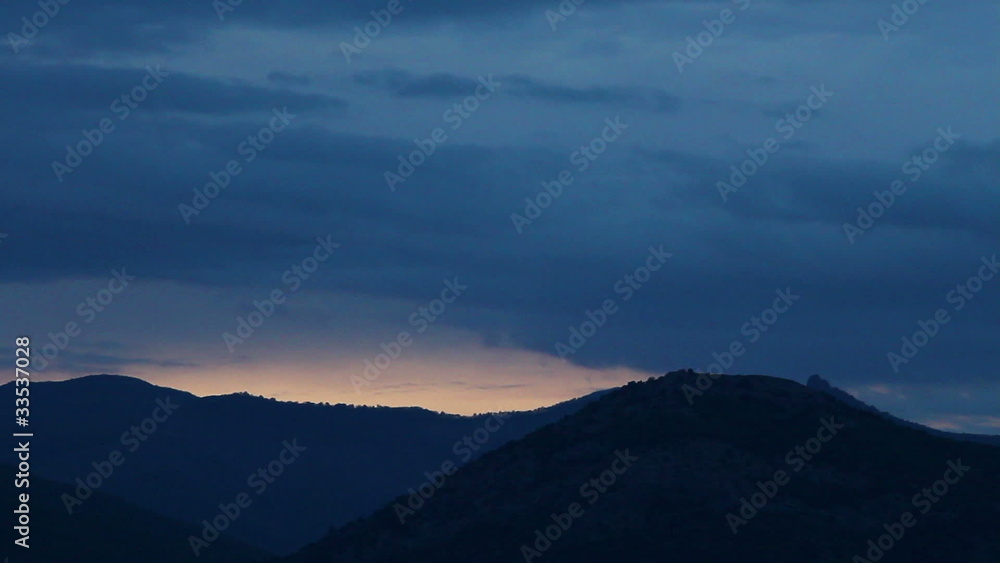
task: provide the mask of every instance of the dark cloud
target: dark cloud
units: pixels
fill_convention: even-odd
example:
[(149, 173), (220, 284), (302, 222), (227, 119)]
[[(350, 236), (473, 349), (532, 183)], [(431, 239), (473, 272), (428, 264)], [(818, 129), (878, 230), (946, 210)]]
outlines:
[[(303, 94), (280, 88), (265, 88), (238, 81), (207, 78), (184, 73), (159, 65), (151, 65), (138, 69), (118, 69), (69, 64), (36, 65), (16, 63), (4, 69), (8, 79), (0, 83), (0, 93), (7, 107), (49, 111), (55, 108), (104, 113), (106, 117), (120, 119), (126, 113), (140, 108), (144, 112), (183, 112), (214, 115), (223, 115), (267, 111), (274, 107), (288, 106), (298, 111), (345, 108), (348, 104), (345, 100), (317, 94)], [(133, 97), (133, 90), (142, 92)]]
[(900, 153), (896, 165), (882, 162), (830, 160), (787, 154), (784, 147), (736, 193), (727, 196), (731, 201), (727, 203), (720, 198), (717, 182), (729, 182), (733, 165), (739, 165), (749, 156), (738, 154), (729, 159), (708, 159), (677, 153), (663, 152), (650, 157), (690, 178), (687, 189), (679, 190), (679, 197), (688, 204), (707, 205), (752, 220), (772, 220), (794, 223), (824, 222), (833, 227), (842, 227), (843, 223), (855, 220), (859, 214), (857, 207), (868, 207), (876, 198), (875, 193), (888, 191), (894, 181), (903, 181), (908, 186), (902, 195), (896, 196), (890, 209), (877, 221), (879, 229), (894, 227), (916, 230), (943, 230), (966, 231), (985, 240), (1000, 235), (1000, 230), (987, 208), (977, 205), (1000, 176), (1000, 143), (994, 141), (986, 144), (974, 145), (960, 141), (942, 155), (934, 167), (924, 171), (915, 165), (904, 166), (934, 142), (932, 137), (921, 144), (915, 144)]
[[(581, 88), (548, 84), (524, 75), (498, 75), (495, 79), (500, 85), (501, 95), (533, 101), (541, 101), (556, 104), (584, 104), (605, 105), (660, 112), (674, 112), (680, 107), (680, 98), (661, 90), (647, 90), (619, 87), (591, 87)], [(382, 69), (384, 70), (358, 72), (353, 75), (354, 81), (362, 85), (381, 89), (398, 98), (418, 98), (449, 99), (471, 95), (486, 77), (465, 77), (444, 73), (417, 75), (398, 69)]]
[[(387, 2), (323, 2), (316, 0), (299, 0), (293, 6), (245, 2), (231, 9), (217, 10), (216, 6), (228, 3), (190, 0), (167, 3), (148, 1), (131, 3), (126, 11), (118, 3), (101, 0), (81, 8), (67, 4), (53, 18), (45, 18), (46, 24), (38, 35), (18, 47), (18, 52), (56, 58), (64, 57), (69, 51), (79, 55), (117, 53), (148, 55), (179, 52), (190, 43), (204, 43), (212, 32), (237, 25), (290, 30), (326, 27), (349, 31), (353, 25), (362, 27), (373, 18), (371, 11), (385, 12)], [(541, 8), (549, 8), (540, 0), (520, 0), (499, 4), (473, 4), (451, 0), (425, 0), (421, 2), (402, 1), (403, 11), (393, 17), (396, 21), (409, 20), (412, 25), (456, 18), (468, 22), (496, 22), (495, 16), (524, 17)], [(9, 49), (6, 32), (24, 34), (22, 19), (41, 11), (35, 3), (5, 3), (0, 8), (0, 21), (11, 22), (5, 30), (4, 49)], [(354, 33), (344, 33), (343, 41), (351, 41)], [(605, 0), (590, 0), (594, 5), (609, 3)], [(24, 37), (34, 36), (29, 26)]]
[(664, 91), (654, 90), (646, 92), (631, 88), (597, 87), (578, 88), (547, 84), (523, 75), (503, 77), (510, 83), (506, 90), (512, 96), (558, 103), (599, 104), (622, 106), (639, 109), (671, 112), (677, 110), (680, 105), (680, 99)]
[[(673, 2), (653, 3), (639, 16), (604, 22), (621, 4), (594, 0), (581, 7), (578, 19), (550, 34), (543, 13), (556, 3), (524, 1), (479, 4), (432, 0), (409, 3), (380, 40), (354, 67), (323, 59), (381, 4), (351, 2), (276, 4), (244, 2), (220, 22), (210, 1), (135, 2), (127, 9), (103, 1), (68, 5), (22, 54), (1, 54), (0, 107), (11, 133), (0, 140), (0, 223), (8, 236), (0, 246), (0, 282), (11, 285), (100, 277), (121, 266), (145, 280), (180, 282), (206, 292), (237, 290), (251, 295), (279, 284), (282, 271), (309, 254), (317, 236), (329, 235), (343, 246), (306, 290), (317, 294), (424, 303), (439, 291), (443, 278), (459, 277), (471, 289), (441, 323), (476, 334), (487, 346), (520, 348), (548, 354), (608, 298), (622, 299), (614, 285), (644, 263), (651, 245), (675, 254), (569, 361), (591, 366), (629, 366), (653, 371), (706, 365), (742, 335), (741, 326), (773, 303), (775, 290), (790, 288), (803, 298), (731, 368), (790, 376), (825, 370), (838, 381), (865, 382), (893, 376), (884, 355), (941, 305), (948, 290), (975, 272), (981, 257), (997, 253), (996, 186), (1000, 178), (1000, 144), (983, 93), (995, 90), (995, 78), (964, 57), (965, 42), (930, 58), (954, 29), (982, 40), (962, 23), (970, 7), (952, 9), (944, 26), (914, 17), (905, 50), (884, 44), (873, 22), (888, 7), (864, 7), (863, 18), (830, 2), (788, 2), (779, 10), (755, 12), (710, 48), (680, 76), (657, 41), (683, 42), (712, 11), (669, 10)], [(985, 380), (996, 360), (997, 288), (989, 287), (906, 370), (912, 383), (942, 384), (946, 373), (967, 383)], [(760, 140), (808, 86), (839, 74), (838, 98), (724, 202), (716, 188), (747, 156), (742, 139)], [(451, 103), (474, 92), (486, 63), (494, 63), (501, 93), (465, 122), (392, 193), (384, 180), (435, 126)], [(958, 142), (915, 182), (908, 179), (902, 164), (934, 142), (923, 122), (931, 119), (983, 128)], [(110, 105), (146, 76), (145, 60), (179, 64), (127, 120), (118, 120)], [(854, 245), (847, 240), (842, 226), (900, 177), (912, 184)], [(569, 156), (600, 133), (607, 111), (630, 115), (631, 130), (581, 171)], [(105, 116), (118, 127), (61, 183), (51, 165)], [(178, 209), (234, 158), (245, 168), (187, 225)], [(275, 106), (297, 114), (296, 120), (248, 163), (237, 147), (269, 123)], [(65, 359), (73, 369), (132, 364), (171, 367), (109, 346)], [(512, 221), (565, 168), (574, 180), (519, 234)], [(303, 44), (329, 49), (283, 68), (277, 59), (302, 47), (283, 43), (277, 31), (294, 30)], [(468, 41), (468, 49), (450, 50), (480, 33), (505, 39), (511, 62), (492, 58), (499, 47)], [(3, 21), (16, 22), (34, 6), (6, 4)], [(526, 35), (511, 22), (531, 17), (545, 35)], [(749, 50), (741, 48), (741, 30), (756, 37)], [(247, 47), (218, 53), (221, 44)]]
[(471, 95), (479, 84), (475, 78), (466, 78), (444, 73), (440, 73), (423, 76), (417, 76), (405, 71), (394, 69), (386, 69), (381, 71), (368, 71), (355, 73), (353, 77), (355, 82), (362, 85), (379, 88), (384, 90), (395, 96), (403, 98), (448, 98)]
[(295, 86), (307, 86), (312, 84), (313, 80), (311, 76), (278, 71), (273, 71), (267, 74), (268, 80), (275, 83), (292, 85)]
[[(592, 366), (628, 365), (654, 371), (662, 366), (699, 366), (740, 336), (741, 325), (770, 304), (775, 289), (790, 287), (806, 297), (785, 322), (802, 331), (762, 341), (756, 354), (798, 357), (788, 349), (797, 341), (806, 348), (796, 361), (846, 362), (830, 350), (808, 352), (808, 339), (832, 331), (855, 352), (853, 367), (881, 363), (896, 334), (929, 312), (928, 304), (942, 300), (950, 281), (964, 279), (990, 245), (956, 255), (949, 245), (924, 253), (918, 264), (899, 254), (879, 264), (865, 257), (892, 252), (876, 239), (849, 246), (840, 227), (875, 189), (885, 189), (896, 171), (864, 162), (780, 161), (781, 154), (728, 203), (723, 204), (713, 184), (730, 161), (667, 152), (646, 154), (653, 163), (681, 171), (688, 180), (671, 188), (685, 212), (712, 211), (700, 225), (633, 224), (631, 240), (580, 254), (568, 240), (589, 240), (596, 217), (579, 217), (556, 205), (524, 236), (515, 232), (508, 217), (563, 158), (555, 151), (540, 160), (537, 151), (447, 145), (395, 195), (379, 180), (407, 144), (332, 134), (313, 127), (293, 130), (254, 168), (189, 226), (182, 222), (175, 206), (205, 179), (205, 170), (224, 161), (228, 139), (250, 123), (227, 125), (228, 132), (187, 123), (172, 125), (220, 153), (201, 155), (207, 165), (157, 179), (142, 170), (159, 164), (115, 155), (119, 175), (146, 178), (146, 190), (129, 196), (138, 209), (111, 214), (97, 210), (61, 210), (32, 206), (5, 206), (0, 213), (13, 234), (6, 249), (12, 259), (0, 271), (5, 280), (46, 279), (87, 274), (100, 276), (122, 265), (143, 278), (228, 286), (250, 283), (273, 286), (284, 269), (308, 252), (316, 235), (330, 233), (344, 246), (312, 288), (418, 300), (434, 294), (444, 277), (458, 276), (472, 287), (463, 303), (496, 315), (452, 315), (448, 323), (488, 334), (501, 326), (516, 345), (547, 353), (606, 298), (621, 299), (613, 284), (643, 264), (649, 245), (662, 245), (676, 255), (613, 321), (612, 327), (571, 359)], [(877, 227), (881, 233), (896, 226), (920, 230), (990, 228), (985, 210), (962, 214), (941, 179), (929, 177), (919, 185), (924, 194), (938, 194), (934, 215), (901, 200)], [(995, 148), (962, 145), (941, 162), (951, 184), (980, 189), (975, 178), (991, 168)], [(494, 191), (495, 178), (482, 172), (502, 162), (500, 175), (509, 191)], [(99, 166), (78, 180), (82, 186), (111, 172)], [(987, 303), (966, 321), (973, 326), (997, 306)], [(189, 162), (181, 152), (157, 155), (164, 162)], [(875, 320), (887, 306), (898, 323)], [(126, 186), (101, 197), (125, 198)], [(567, 242), (548, 239), (546, 233), (563, 232)], [(286, 190), (274, 190), (273, 177), (282, 177)], [(973, 172), (962, 177), (952, 161)], [(872, 340), (876, 328), (891, 336)]]
[(141, 357), (134, 357), (85, 352), (76, 352), (71, 349), (67, 349), (58, 355), (58, 367), (62, 371), (80, 375), (89, 375), (97, 373), (106, 373), (124, 368), (138, 368), (146, 366), (151, 366), (167, 368), (197, 368), (200, 364), (170, 360), (159, 360)]

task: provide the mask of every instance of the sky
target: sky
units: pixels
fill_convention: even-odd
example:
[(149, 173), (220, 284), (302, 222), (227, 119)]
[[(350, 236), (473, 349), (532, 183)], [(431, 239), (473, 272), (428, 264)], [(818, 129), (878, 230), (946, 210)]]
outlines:
[(36, 378), (57, 380), (97, 373), (125, 374), (204, 395), (245, 391), (286, 400), (420, 406), (455, 413), (534, 408), (677, 369), (772, 375), (803, 381), (813, 373), (896, 415), (952, 430), (1000, 433), (998, 240), (1000, 125), (996, 3), (764, 0), (706, 2), (526, 0), (479, 4), (452, 0), (236, 2), (30, 2), (20, 0), (0, 6), (0, 104), (8, 122), (0, 142), (0, 330), (5, 340), (31, 335)]

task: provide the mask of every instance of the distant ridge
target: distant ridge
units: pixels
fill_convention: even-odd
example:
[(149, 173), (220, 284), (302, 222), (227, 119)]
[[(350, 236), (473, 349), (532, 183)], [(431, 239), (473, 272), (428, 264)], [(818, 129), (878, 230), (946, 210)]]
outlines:
[(919, 429), (934, 435), (965, 441), (1000, 446), (1000, 436), (994, 435), (984, 435), (943, 431), (903, 419), (883, 411), (856, 398), (850, 394), (834, 386), (817, 374), (813, 374), (808, 378), (807, 387), (826, 393), (852, 407), (873, 413), (893, 422), (906, 427)]
[[(243, 393), (201, 397), (127, 376), (100, 374), (63, 381), (31, 383), (39, 399), (32, 402), (32, 426), (37, 435), (46, 437), (31, 446), (40, 461), (31, 468), (41, 477), (70, 485), (94, 471), (92, 463), (107, 460), (111, 451), (120, 450), (127, 459), (98, 489), (169, 518), (194, 524), (217, 515), (220, 503), (231, 502), (237, 493), (248, 491), (248, 476), (277, 457), (284, 441), (296, 439), (307, 451), (258, 498), (226, 532), (232, 537), (273, 554), (289, 553), (320, 536), (330, 528), (372, 512), (395, 495), (426, 480), (424, 473), (438, 470), (446, 460), (461, 465), (505, 443), (578, 410), (605, 392), (599, 392), (557, 405), (526, 412), (512, 412), (483, 443), (455, 444), (479, 430), (480, 439), (490, 415), (466, 416), (440, 413), (417, 407), (396, 408), (285, 402)], [(151, 417), (158, 402), (168, 399), (178, 407), (146, 440), (123, 443), (122, 435)], [(2, 386), (4, 396), (14, 397), (13, 382)]]

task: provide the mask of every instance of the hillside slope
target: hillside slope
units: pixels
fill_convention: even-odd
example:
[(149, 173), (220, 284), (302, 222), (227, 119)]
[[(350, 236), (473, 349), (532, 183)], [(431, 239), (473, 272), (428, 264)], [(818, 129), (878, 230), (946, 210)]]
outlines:
[[(338, 562), (592, 561), (651, 562), (656, 561), (845, 562), (866, 554), (887, 530), (905, 530), (898, 541), (886, 536), (882, 544), (892, 543), (885, 561), (994, 563), (1000, 559), (1000, 540), (994, 531), (1000, 515), (1000, 449), (937, 437), (897, 425), (791, 381), (761, 376), (722, 376), (688, 403), (683, 386), (696, 384), (696, 373), (679, 372), (615, 390), (577, 413), (488, 454), (460, 471), (411, 514), (399, 509), (411, 500), (402, 495), (371, 517), (334, 530), (321, 541), (282, 561), (289, 563)], [(948, 486), (944, 495), (924, 497), (923, 488)]]
[[(20, 493), (29, 493), (30, 521), (29, 549), (13, 546), (13, 529), (6, 530), (3, 554), (13, 563), (22, 561), (34, 563), (131, 563), (234, 562), (248, 563), (268, 559), (270, 555), (223, 535), (215, 541), (212, 548), (196, 556), (187, 539), (201, 531), (197, 526), (169, 519), (133, 505), (116, 497), (98, 492), (76, 507), (72, 515), (66, 510), (62, 499), (64, 494), (72, 495), (74, 487), (32, 476), (28, 489), (15, 489), (13, 479), (5, 479), (5, 499), (10, 499), (11, 506)], [(0, 465), (0, 474), (12, 477), (16, 472), (12, 466)]]
[[(250, 494), (253, 502), (227, 530), (231, 536), (272, 553), (287, 554), (322, 536), (331, 525), (339, 525), (370, 513), (401, 492), (426, 480), (424, 476), (448, 461), (459, 464), (579, 409), (601, 393), (536, 411), (510, 414), (497, 420), (489, 416), (467, 417), (437, 413), (418, 408), (363, 407), (282, 402), (243, 394), (199, 398), (186, 392), (156, 386), (131, 377), (100, 375), (59, 382), (32, 383), (32, 429), (45, 439), (33, 444), (37, 475), (68, 484), (93, 472), (92, 463), (106, 461), (113, 450), (121, 452), (125, 460), (98, 488), (162, 515), (195, 524), (218, 515), (220, 503), (231, 503), (240, 492)], [(252, 477), (283, 454), (287, 443), (304, 449), (278, 476)], [(0, 389), (4, 396), (14, 396), (9, 383)]]
[(919, 429), (931, 434), (959, 440), (1000, 446), (1000, 436), (953, 432), (939, 430), (906, 420), (881, 410), (860, 400), (843, 390), (834, 386), (820, 376), (815, 374), (809, 377), (806, 386), (812, 389), (824, 392), (857, 409), (874, 413), (888, 420), (907, 427)]

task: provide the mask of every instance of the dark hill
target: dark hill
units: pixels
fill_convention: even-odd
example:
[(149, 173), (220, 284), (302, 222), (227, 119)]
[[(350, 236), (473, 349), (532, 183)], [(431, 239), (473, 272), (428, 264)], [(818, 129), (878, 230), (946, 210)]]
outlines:
[[(284, 560), (288, 563), (339, 562), (604, 562), (715, 561), (812, 563), (861, 561), (873, 542), (909, 512), (914, 519), (882, 561), (994, 563), (1000, 559), (1000, 537), (995, 532), (1000, 516), (1000, 448), (955, 441), (899, 425), (791, 381), (761, 376), (722, 376), (689, 405), (683, 385), (695, 385), (696, 373), (680, 372), (615, 390), (575, 414), (494, 451), (461, 469), (402, 525), (392, 502), (370, 517), (333, 530), (319, 542)], [(570, 513), (574, 502), (584, 511), (547, 550), (535, 533)], [(638, 458), (590, 503), (594, 491), (585, 484), (615, 467), (618, 453)], [(920, 494), (948, 474), (949, 462), (971, 467), (933, 503)], [(727, 514), (740, 515), (742, 497), (750, 501), (761, 486), (773, 495), (755, 515), (744, 509), (745, 523), (727, 521)], [(539, 554), (525, 556), (524, 546), (539, 548)], [(800, 456), (795, 447), (815, 448)]]
[[(426, 480), (422, 473), (438, 469), (446, 460), (461, 463), (577, 410), (600, 393), (537, 411), (514, 413), (480, 445), (454, 445), (485, 426), (488, 416), (469, 417), (443, 414), (417, 408), (364, 407), (284, 402), (243, 394), (199, 398), (186, 392), (156, 386), (131, 377), (100, 375), (59, 382), (32, 382), (32, 431), (45, 438), (33, 442), (34, 472), (57, 482), (70, 483), (94, 471), (92, 463), (107, 460), (111, 451), (120, 450), (126, 461), (98, 488), (162, 515), (195, 524), (219, 514), (219, 503), (231, 503), (238, 493), (250, 492), (254, 502), (226, 532), (231, 536), (272, 553), (287, 554), (322, 536), (331, 525), (339, 525), (370, 513), (401, 492)], [(248, 477), (277, 458), (284, 448), (283, 442), (295, 440), (305, 451), (258, 496), (248, 484)], [(155, 413), (159, 402), (168, 399), (178, 407), (145, 439), (123, 435)], [(2, 387), (3, 396), (13, 397), (12, 383)]]
[[(196, 526), (169, 519), (138, 507), (111, 495), (96, 493), (69, 515), (61, 499), (63, 494), (73, 494), (73, 487), (33, 477), (28, 488), (14, 489), (13, 478), (5, 480), (5, 496), (12, 511), (18, 494), (27, 492), (30, 496), (30, 550), (13, 546), (14, 535), (12, 528), (5, 532), (4, 553), (12, 563), (23, 561), (34, 563), (132, 563), (233, 562), (249, 563), (271, 557), (263, 552), (223, 535), (215, 543), (213, 548), (196, 557), (188, 544), (188, 537), (201, 531)], [(0, 465), (3, 476), (13, 476), (16, 472), (12, 466)]]

